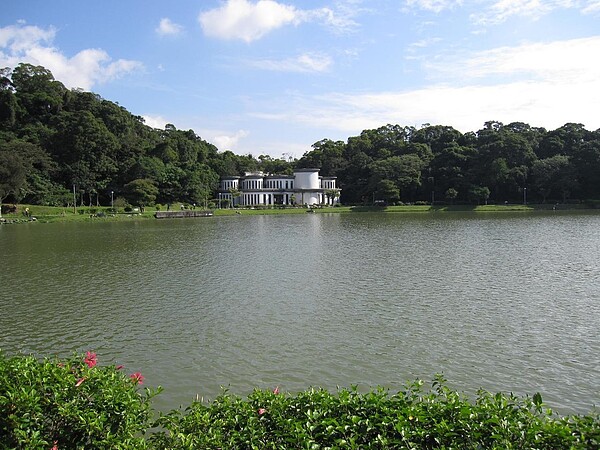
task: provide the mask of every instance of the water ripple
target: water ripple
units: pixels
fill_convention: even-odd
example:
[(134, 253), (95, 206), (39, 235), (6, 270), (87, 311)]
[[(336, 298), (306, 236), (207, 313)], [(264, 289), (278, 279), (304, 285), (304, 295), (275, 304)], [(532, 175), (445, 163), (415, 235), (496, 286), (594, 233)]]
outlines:
[(84, 224), (58, 224), (0, 228), (0, 246), (4, 260), (12, 262), (2, 271), (2, 285), (11, 287), (0, 292), (0, 346), (3, 350), (63, 355), (94, 348), (103, 360), (145, 372), (149, 384), (168, 387), (156, 402), (162, 410), (188, 403), (196, 394), (213, 399), (223, 386), (243, 395), (255, 387), (279, 387), (293, 391), (312, 386), (336, 387), (357, 384), (363, 389), (381, 384), (396, 390), (413, 377), (428, 379), (441, 370), (455, 388), (472, 392), (480, 387), (524, 394), (538, 392), (558, 411), (586, 413), (600, 398), (597, 381), (600, 377), (600, 291), (600, 258), (598, 251), (600, 215), (439, 216), (318, 214), (301, 216), (244, 216), (195, 220)]

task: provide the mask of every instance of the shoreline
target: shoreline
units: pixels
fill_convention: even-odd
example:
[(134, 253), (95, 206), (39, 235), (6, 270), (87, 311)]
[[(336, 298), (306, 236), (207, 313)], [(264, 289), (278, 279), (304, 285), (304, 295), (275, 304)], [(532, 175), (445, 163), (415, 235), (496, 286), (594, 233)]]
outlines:
[[(427, 205), (377, 206), (345, 206), (314, 208), (271, 208), (267, 209), (251, 208), (220, 209), (210, 210), (211, 216), (269, 215), (294, 214), (305, 214), (309, 211), (318, 214), (379, 213), (387, 214), (394, 213), (414, 214), (459, 213), (471, 212), (475, 213), (520, 212), (526, 213), (537, 212), (568, 211), (582, 212), (587, 211), (595, 211), (599, 209), (583, 204), (534, 204), (530, 205), (514, 204), (495, 205)], [(54, 207), (31, 205), (17, 205), (17, 211), (24, 211), (29, 207), (30, 215), (26, 216), (22, 213), (3, 214), (0, 218), (0, 224), (44, 223), (61, 222), (86, 222), (109, 221), (140, 220), (155, 219), (156, 210), (149, 207), (143, 212), (126, 212), (108, 213), (111, 207), (87, 207), (79, 208), (74, 212), (72, 208)], [(196, 210), (198, 215), (204, 210)]]

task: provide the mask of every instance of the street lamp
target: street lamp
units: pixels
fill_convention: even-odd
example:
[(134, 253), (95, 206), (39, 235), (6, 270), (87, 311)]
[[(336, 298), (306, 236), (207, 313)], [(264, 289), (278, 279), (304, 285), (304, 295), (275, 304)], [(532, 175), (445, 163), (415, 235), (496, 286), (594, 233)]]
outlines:
[(524, 187), (523, 191), (524, 199), (523, 201), (525, 206), (527, 203), (527, 189), (528, 188)]
[(111, 208), (113, 211), (114, 213), (114, 191), (111, 191)]

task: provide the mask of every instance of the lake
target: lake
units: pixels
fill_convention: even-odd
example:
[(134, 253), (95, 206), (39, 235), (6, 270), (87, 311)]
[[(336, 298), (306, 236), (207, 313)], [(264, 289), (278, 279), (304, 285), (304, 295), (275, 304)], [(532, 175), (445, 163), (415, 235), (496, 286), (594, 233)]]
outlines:
[(197, 396), (212, 400), (224, 388), (244, 396), (256, 387), (295, 392), (315, 385), (331, 389), (356, 385), (362, 390), (381, 385), (395, 391), (417, 377), (430, 382), (436, 373), (443, 373), (451, 388), (473, 394), (479, 388), (525, 395), (540, 392), (548, 405), (563, 414), (587, 413), (600, 402), (600, 214), (596, 213), (555, 213), (324, 214), (248, 216), (118, 222), (29, 224), (0, 226), (1, 287), (0, 298), (0, 348), (4, 351), (66, 356), (76, 351), (96, 350), (100, 364), (115, 363), (145, 374), (145, 385), (166, 387), (154, 403), (161, 411), (188, 404)]

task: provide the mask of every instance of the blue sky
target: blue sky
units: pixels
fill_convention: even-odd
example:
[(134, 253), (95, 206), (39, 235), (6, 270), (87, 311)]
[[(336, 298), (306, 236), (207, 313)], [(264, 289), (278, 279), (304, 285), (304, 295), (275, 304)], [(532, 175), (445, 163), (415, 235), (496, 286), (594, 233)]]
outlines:
[(600, 129), (600, 0), (363, 0), (213, 0), (191, 1), (116, 0), (90, 1), (4, 0), (0, 22), (0, 67), (15, 67), (20, 61), (45, 66), (68, 87), (88, 89), (146, 119), (147, 124), (161, 129), (168, 122), (180, 129), (190, 129), (219, 148), (243, 154), (299, 157), (320, 139), (342, 140), (388, 123), (420, 127), (423, 123), (450, 125), (463, 132), (479, 130), (485, 121), (522, 122), (553, 129), (569, 122), (583, 123), (590, 130)]

